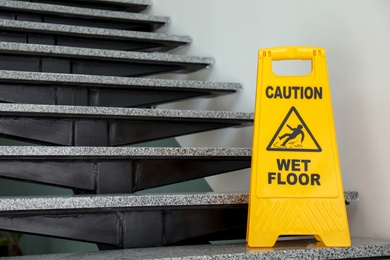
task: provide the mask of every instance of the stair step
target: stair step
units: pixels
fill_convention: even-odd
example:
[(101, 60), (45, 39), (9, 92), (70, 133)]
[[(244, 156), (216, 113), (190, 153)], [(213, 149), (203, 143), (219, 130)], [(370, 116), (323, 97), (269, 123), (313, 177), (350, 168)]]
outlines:
[(78, 7), (108, 10), (117, 11), (138, 12), (142, 11), (151, 6), (151, 1), (147, 0), (71, 0), (73, 1), (65, 0), (18, 0), (21, 1), (28, 2), (45, 3), (59, 5), (74, 6)]
[(249, 113), (218, 111), (205, 111), (183, 110), (124, 108), (66, 106), (44, 105), (14, 104), (0, 104), (0, 133), (10, 137), (32, 140), (39, 142), (75, 146), (114, 146), (137, 143), (147, 141), (230, 127), (248, 126), (253, 124), (253, 113)]
[(241, 89), (241, 85), (237, 83), (181, 80), (117, 77), (48, 73), (28, 72), (10, 71), (0, 70), (0, 102), (11, 103), (45, 104), (52, 105), (104, 106), (109, 107), (148, 107), (156, 105), (190, 98), (201, 97), (214, 97), (220, 95), (235, 93)]
[[(0, 199), (0, 229), (66, 238), (91, 242), (108, 245), (104, 248), (128, 248), (170, 245), (192, 243), (207, 243), (214, 240), (241, 239), (245, 238), (248, 206), (248, 194), (195, 193), (191, 194), (134, 195), (114, 195), (39, 197), (13, 197)], [(346, 201), (358, 197), (357, 192), (345, 192)]]
[[(18, 212), (22, 213), (37, 210), (41, 211), (46, 210), (72, 210), (79, 209), (84, 210), (91, 209), (95, 209), (99, 210), (103, 209), (110, 210), (108, 209), (120, 210), (133, 209), (146, 210), (157, 207), (167, 207), (180, 208), (184, 206), (239, 205), (247, 205), (249, 196), (242, 193), (219, 193), (210, 192), (206, 193), (149, 194), (111, 195), (82, 195), (62, 196), (46, 197), (48, 196), (36, 197), (0, 197), (0, 214), (8, 212)], [(359, 200), (359, 193), (356, 191), (344, 191), (344, 197), (346, 205)]]
[(123, 12), (85, 8), (38, 3), (34, 3), (14, 0), (0, 0), (0, 17), (4, 19), (42, 22), (49, 23), (62, 24), (79, 25), (83, 26), (107, 28), (128, 30), (147, 31), (152, 31), (164, 25), (170, 21), (169, 17), (149, 15), (145, 14)]
[(251, 148), (151, 148), (129, 147), (57, 147), (35, 146), (30, 147), (22, 146), (3, 146), (0, 150), (0, 176), (3, 177), (65, 187), (75, 189), (80, 193), (112, 194), (117, 193), (131, 193), (141, 190), (179, 182), (218, 174), (250, 167), (251, 163)]
[(157, 53), (130, 52), (83, 48), (56, 46), (16, 43), (0, 42), (0, 69), (5, 70), (12, 70), (63, 73), (99, 75), (118, 76), (139, 76), (150, 75), (159, 73), (174, 72), (188, 73), (205, 68), (214, 63), (213, 58)]
[(0, 41), (39, 44), (56, 45), (76, 47), (81, 47), (105, 49), (133, 51), (156, 51), (163, 52), (171, 50), (191, 42), (191, 38), (187, 36), (167, 35), (168, 34), (133, 31), (106, 29), (67, 25), (63, 25), (37, 22), (19, 21), (4, 19), (0, 19)]
[(236, 259), (256, 260), (277, 259), (281, 260), (304, 259), (388, 259), (390, 256), (390, 241), (376, 239), (358, 238), (352, 238), (352, 246), (345, 248), (336, 247), (332, 248), (321, 246), (313, 239), (297, 239), (288, 241), (280, 241), (272, 248), (248, 248), (245, 243), (223, 244), (165, 247), (138, 249), (130, 249), (106, 251), (82, 253), (74, 253), (26, 256), (19, 258), (22, 260), (88, 260), (103, 259), (107, 260), (126, 259), (152, 260), (165, 259), (187, 260), (200, 259), (211, 259), (215, 260)]

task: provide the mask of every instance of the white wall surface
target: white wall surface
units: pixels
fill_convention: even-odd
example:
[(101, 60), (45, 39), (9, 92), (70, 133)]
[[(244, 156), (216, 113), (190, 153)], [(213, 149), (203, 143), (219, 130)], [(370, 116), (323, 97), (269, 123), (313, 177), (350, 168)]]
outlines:
[[(326, 49), (329, 78), (330, 82), (342, 173), (345, 190), (357, 190), (360, 194), (360, 201), (348, 206), (350, 226), (352, 236), (390, 239), (390, 134), (390, 1), (384, 0), (365, 1), (361, 0), (330, 0), (324, 1), (314, 0), (275, 0), (271, 1), (257, 0), (155, 0), (151, 10), (153, 14), (170, 16), (172, 21), (162, 32), (193, 36), (193, 43), (188, 47), (180, 49), (177, 53), (214, 57), (217, 63), (210, 69), (188, 75), (182, 75), (178, 78), (239, 82), (243, 84), (243, 90), (238, 94), (210, 99), (200, 99), (163, 106), (167, 108), (221, 110), (252, 112), (254, 108), (257, 62), (257, 50), (261, 48), (290, 45), (318, 46)], [(252, 128), (221, 130), (178, 138), (181, 145), (188, 146), (251, 147)], [(207, 179), (215, 191), (247, 191), (249, 183), (249, 171), (242, 171)]]

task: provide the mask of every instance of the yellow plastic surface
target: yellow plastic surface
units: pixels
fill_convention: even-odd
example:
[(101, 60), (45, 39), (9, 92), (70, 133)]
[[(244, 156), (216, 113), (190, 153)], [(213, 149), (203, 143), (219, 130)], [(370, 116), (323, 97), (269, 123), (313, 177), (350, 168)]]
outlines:
[[(345, 202), (339, 163), (330, 92), (325, 59), (325, 52), (324, 48), (302, 47), (295, 46), (264, 49), (259, 50), (258, 71), (251, 175), (247, 237), (248, 247), (272, 247), (280, 235), (314, 235), (318, 241), (322, 241), (327, 246), (347, 247), (351, 245)], [(312, 60), (312, 70), (310, 74), (302, 76), (276, 76), (272, 69), (272, 62), (280, 60)]]

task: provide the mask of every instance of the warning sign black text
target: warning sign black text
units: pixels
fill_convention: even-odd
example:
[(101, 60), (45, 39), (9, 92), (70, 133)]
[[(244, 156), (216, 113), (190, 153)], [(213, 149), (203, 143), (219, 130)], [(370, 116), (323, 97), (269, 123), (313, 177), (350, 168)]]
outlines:
[(322, 87), (300, 86), (269, 86), (265, 88), (265, 96), (270, 99), (322, 99), (323, 94), (322, 93)]
[(320, 175), (317, 173), (309, 173), (310, 166), (311, 160), (307, 159), (276, 159), (276, 163), (277, 165), (278, 171), (272, 172), (268, 172), (268, 184), (289, 185), (300, 185), (307, 186), (305, 185), (317, 186), (321, 186), (320, 179)]

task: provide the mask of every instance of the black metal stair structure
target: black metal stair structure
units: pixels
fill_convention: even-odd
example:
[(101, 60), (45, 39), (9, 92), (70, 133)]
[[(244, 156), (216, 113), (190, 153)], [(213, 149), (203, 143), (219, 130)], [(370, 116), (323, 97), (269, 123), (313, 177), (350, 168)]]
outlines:
[(2, 147), (0, 154), (0, 176), (9, 178), (53, 185), (76, 189), (81, 193), (109, 194), (120, 193), (132, 193), (146, 189), (226, 172), (250, 167), (251, 152), (250, 148), (193, 148), (115, 147), (34, 147)]
[(112, 30), (107, 30), (103, 29), (78, 26), (73, 26), (34, 22), (30, 22), (15, 20), (0, 19), (0, 39), (4, 41), (22, 43), (46, 44), (63, 46), (80, 47), (133, 51), (141, 51), (145, 52), (158, 51), (162, 52), (172, 50), (191, 42), (191, 38), (187, 36), (168, 35), (160, 33), (155, 33), (136, 31)]
[(84, 7), (98, 9), (118, 11), (140, 12), (146, 9), (150, 6), (150, 0), (118, 0), (112, 1), (114, 0), (75, 0), (71, 1), (63, 0), (20, 0), (27, 2), (44, 3), (53, 4), (73, 6), (80, 7)]
[[(197, 195), (204, 199), (200, 205), (190, 199), (190, 194), (176, 197), (173, 203), (150, 207), (148, 199), (160, 201), (169, 199), (169, 195), (157, 196), (130, 195), (135, 192), (165, 185), (237, 170), (250, 167), (251, 150), (246, 148), (189, 148), (117, 147), (125, 145), (230, 127), (243, 127), (252, 125), (254, 114), (222, 111), (193, 111), (156, 109), (159, 104), (199, 97), (213, 97), (237, 92), (241, 87), (238, 83), (140, 78), (143, 76), (169, 72), (188, 73), (209, 67), (214, 63), (213, 58), (178, 55), (165, 53), (191, 42), (191, 37), (157, 33), (152, 31), (168, 22), (170, 18), (153, 16), (133, 12), (143, 10), (147, 1), (102, 0), (98, 1), (74, 1), (71, 6), (65, 6), (65, 1), (0, 1), (0, 57), (0, 101), (0, 134), (6, 137), (46, 145), (59, 145), (63, 146), (39, 146), (1, 147), (0, 177), (69, 188), (79, 195), (56, 202), (64, 206), (66, 200), (72, 200), (67, 209), (52, 209), (46, 206), (55, 198), (22, 198), (29, 202), (12, 211), (8, 206), (17, 204), (18, 198), (11, 203), (5, 199), (0, 199), (0, 205), (5, 205), (0, 214), (1, 229), (18, 231), (98, 243), (99, 248), (125, 248), (179, 244), (206, 243), (212, 238), (240, 238), (244, 236), (247, 202), (236, 204), (242, 195), (230, 195), (225, 204), (215, 205), (215, 195)], [(115, 203), (122, 201), (137, 201), (138, 207), (131, 204), (124, 207), (108, 205), (90, 208), (78, 205), (88, 198), (97, 203), (111, 198)], [(191, 231), (186, 223), (202, 217), (202, 228), (197, 224)], [(26, 206), (36, 204), (37, 208), (31, 211)], [(177, 197), (188, 204), (179, 206)], [(187, 229), (178, 230), (179, 223)], [(220, 219), (225, 214), (231, 216)]]
[[(169, 22), (169, 18), (144, 14), (151, 2), (147, 0), (79, 0), (67, 1), (45, 0), (0, 0), (0, 103), (0, 134), (4, 137), (38, 143), (44, 146), (0, 146), (0, 177), (23, 181), (40, 183), (72, 189), (76, 195), (69, 197), (24, 197), (0, 199), (0, 229), (97, 243), (100, 249), (112, 249), (176, 245), (207, 244), (210, 240), (245, 239), (248, 198), (246, 194), (183, 194), (137, 195), (137, 191), (233, 171), (250, 167), (251, 150), (247, 148), (183, 148), (123, 147), (119, 146), (225, 128), (252, 126), (253, 113), (157, 109), (159, 104), (199, 97), (212, 97), (234, 93), (242, 88), (238, 83), (159, 79), (140, 77), (165, 73), (189, 73), (210, 67), (215, 61), (211, 58), (165, 53), (192, 42), (190, 37), (157, 33), (153, 31)], [(357, 199), (357, 192), (345, 193), (346, 204)]]
[[(65, 5), (34, 3), (27, 3), (24, 1), (4, 0), (0, 0), (0, 17), (13, 20), (33, 21), (57, 24), (63, 24), (103, 28), (142, 31), (152, 31), (161, 27), (170, 21), (168, 17), (147, 15), (143, 14), (124, 11), (116, 11), (101, 9), (94, 9), (95, 3), (98, 2), (106, 2), (104, 1), (89, 1), (90, 5), (86, 2), (84, 8)], [(121, 1), (112, 1), (116, 3)], [(49, 1), (53, 3), (57, 1)], [(104, 8), (104, 6), (100, 6), (100, 8)]]
[[(165, 194), (161, 195), (116, 195), (67, 197), (61, 196), (49, 198), (5, 198), (0, 200), (0, 228), (11, 229), (27, 232), (99, 243), (100, 248), (107, 249), (145, 247), (190, 244), (203, 244), (207, 241), (238, 239), (245, 237), (246, 229), (248, 196), (244, 194)], [(345, 198), (347, 203), (354, 199), (355, 193), (346, 193)]]
[(41, 72), (80, 74), (96, 75), (119, 76), (143, 76), (171, 72), (179, 72), (186, 73), (195, 71), (207, 67), (213, 63), (212, 59), (208, 58), (158, 53), (129, 52), (97, 49), (56, 46), (37, 44), (29, 44), (2, 42), (0, 44), (0, 58), (2, 62), (0, 65), (0, 69), (7, 70), (15, 70)]
[(86, 107), (74, 106), (58, 106), (15, 104), (0, 104), (0, 133), (4, 135), (22, 139), (61, 145), (86, 146), (114, 146), (132, 144), (182, 135), (228, 127), (237, 127), (252, 123), (252, 115), (247, 113), (230, 112), (173, 110), (159, 109), (124, 108)]
[(9, 103), (23, 103), (36, 104), (59, 105), (95, 106), (114, 107), (150, 107), (174, 101), (178, 101), (196, 97), (214, 97), (220, 95), (235, 93), (241, 89), (241, 85), (237, 83), (179, 80), (157, 79), (122, 77), (114, 77), (83, 75), (51, 73), (42, 73), (11, 71), (2, 70), (0, 73), (0, 102)]

